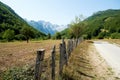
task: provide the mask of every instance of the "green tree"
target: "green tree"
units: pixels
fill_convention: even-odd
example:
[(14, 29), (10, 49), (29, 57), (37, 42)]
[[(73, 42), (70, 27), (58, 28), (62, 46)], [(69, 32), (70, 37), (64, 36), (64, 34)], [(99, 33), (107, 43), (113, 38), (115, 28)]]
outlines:
[(19, 35), (15, 35), (15, 39), (18, 40), (25, 40), (25, 36), (22, 34), (17, 34)]
[(34, 33), (34, 32), (31, 27), (23, 27), (21, 30), (21, 32), (25, 37), (27, 41), (28, 44), (30, 38), (35, 36)]
[(3, 35), (3, 38), (7, 40), (8, 41), (10, 41), (14, 39), (14, 36), (15, 34), (13, 30), (8, 29), (8, 30), (5, 31)]
[(55, 32), (57, 33), (53, 36), (54, 38), (55, 39), (61, 39), (61, 33), (59, 32)]
[(83, 29), (84, 25), (85, 24), (81, 22), (80, 17), (75, 17), (75, 21), (74, 21), (69, 25), (70, 27), (70, 34), (74, 36), (75, 38), (79, 38), (77, 37), (81, 36)]

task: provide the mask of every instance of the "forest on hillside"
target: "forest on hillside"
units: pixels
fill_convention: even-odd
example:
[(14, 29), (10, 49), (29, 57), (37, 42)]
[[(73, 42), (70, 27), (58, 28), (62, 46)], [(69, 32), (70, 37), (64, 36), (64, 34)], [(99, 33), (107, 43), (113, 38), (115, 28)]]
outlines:
[[(93, 14), (93, 15), (89, 17), (83, 21), (77, 20), (76, 19), (74, 20), (75, 22), (70, 24), (68, 29), (65, 29), (65, 30), (61, 32), (61, 35), (67, 38), (70, 38), (75, 37), (75, 33), (76, 34), (80, 36), (82, 36), (87, 39), (94, 39), (92, 38), (103, 39), (105, 38), (110, 39), (108, 38), (116, 39), (120, 39), (120, 21), (119, 23), (120, 19), (120, 10), (116, 10), (108, 9), (110, 10), (100, 11), (98, 12)], [(81, 32), (77, 33), (78, 30), (74, 30), (74, 28), (79, 29), (79, 30)], [(72, 27), (72, 30), (75, 32), (71, 34), (71, 29)], [(80, 19), (80, 17), (77, 18)]]
[(20, 40), (28, 40), (30, 38), (40, 38), (38, 37), (44, 38), (42, 37), (47, 36), (45, 34), (33, 28), (32, 26), (28, 25), (26, 21), (25, 21), (19, 16), (13, 11), (15, 10), (13, 10), (8, 6), (7, 5), (2, 3), (1, 1), (0, 4), (0, 40), (5, 41)]

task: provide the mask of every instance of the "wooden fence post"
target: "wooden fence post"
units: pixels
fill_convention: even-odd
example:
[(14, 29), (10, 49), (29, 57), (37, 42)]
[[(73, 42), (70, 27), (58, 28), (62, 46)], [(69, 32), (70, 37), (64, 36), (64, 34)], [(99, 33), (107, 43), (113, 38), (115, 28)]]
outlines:
[(73, 39), (73, 48), (74, 50), (76, 46), (75, 39)]
[(77, 39), (75, 39), (75, 49), (77, 46)]
[(59, 75), (62, 76), (63, 64), (63, 55), (62, 51), (63, 53), (62, 43), (60, 43), (60, 54), (59, 67)]
[(73, 43), (71, 38), (70, 41), (70, 54), (73, 50)]
[(64, 64), (68, 65), (68, 62), (67, 64), (68, 60), (68, 56), (66, 52), (66, 44), (63, 38), (62, 40), (63, 52), (62, 51), (64, 59)]
[(43, 49), (41, 49), (37, 51), (36, 63), (35, 68), (35, 80), (41, 80), (42, 68), (42, 63), (44, 58), (45, 50)]
[(71, 48), (72, 44), (71, 46), (71, 42), (72, 41), (68, 40), (67, 48), (68, 58), (70, 57), (71, 52)]
[(78, 44), (80, 44), (80, 38), (78, 38)]
[(51, 53), (52, 55), (52, 72), (51, 76), (52, 80), (55, 80), (55, 44), (54, 46)]

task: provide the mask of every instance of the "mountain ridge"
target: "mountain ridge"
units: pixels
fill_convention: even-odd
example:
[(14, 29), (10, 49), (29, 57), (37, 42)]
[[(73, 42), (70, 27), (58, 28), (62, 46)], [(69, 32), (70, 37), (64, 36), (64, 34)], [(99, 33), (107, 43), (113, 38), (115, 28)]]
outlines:
[(66, 28), (68, 27), (65, 25), (61, 25), (53, 24), (49, 22), (47, 22), (43, 20), (36, 21), (32, 20), (28, 21), (30, 20), (26, 20), (28, 24), (41, 31), (46, 34), (47, 34), (51, 33), (49, 34), (53, 35), (57, 32), (59, 32), (65, 29)]

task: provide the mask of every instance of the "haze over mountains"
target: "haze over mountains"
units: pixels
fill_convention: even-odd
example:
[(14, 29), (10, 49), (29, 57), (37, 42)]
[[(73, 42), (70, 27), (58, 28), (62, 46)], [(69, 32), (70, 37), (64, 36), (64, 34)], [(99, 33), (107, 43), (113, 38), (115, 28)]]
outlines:
[(32, 26), (38, 30), (46, 34), (50, 34), (49, 33), (52, 35), (55, 34), (55, 33), (63, 30), (67, 28), (69, 26), (65, 25), (61, 25), (53, 24), (52, 23), (41, 20), (37, 21), (32, 20), (28, 21), (30, 20), (25, 20), (29, 23), (28, 24)]

